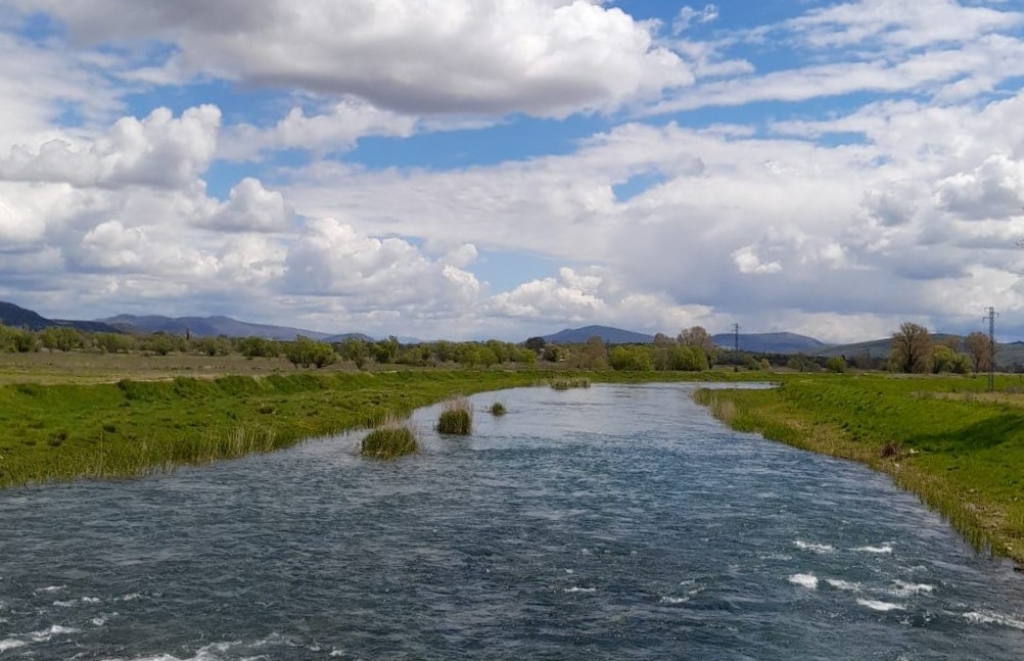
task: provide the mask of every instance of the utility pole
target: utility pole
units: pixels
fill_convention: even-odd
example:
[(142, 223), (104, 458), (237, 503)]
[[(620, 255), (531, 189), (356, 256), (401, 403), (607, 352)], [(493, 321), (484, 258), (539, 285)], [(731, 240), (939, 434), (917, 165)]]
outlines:
[(994, 334), (996, 313), (994, 307), (988, 307), (987, 314), (983, 319), (989, 321), (990, 357), (988, 388), (989, 392), (994, 391), (995, 352), (996, 347)]
[(734, 349), (737, 354), (739, 351), (739, 337), (740, 325), (736, 322), (733, 329), (734, 331)]

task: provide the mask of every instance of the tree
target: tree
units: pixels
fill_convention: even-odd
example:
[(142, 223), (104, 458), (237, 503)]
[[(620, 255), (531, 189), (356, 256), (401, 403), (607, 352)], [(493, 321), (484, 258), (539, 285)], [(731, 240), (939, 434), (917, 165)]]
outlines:
[(663, 334), (659, 332), (654, 336), (653, 343), (655, 347), (662, 348), (670, 347), (676, 345), (676, 340)]
[(104, 353), (129, 353), (132, 347), (132, 338), (126, 335), (115, 333), (98, 333), (93, 337), (97, 347)]
[(211, 357), (216, 356), (226, 356), (231, 354), (233, 347), (230, 339), (225, 336), (220, 336), (216, 337), (204, 337), (192, 340), (192, 343), (199, 352)]
[(525, 347), (530, 350), (536, 352), (542, 351), (545, 347), (547, 343), (543, 337), (538, 336), (534, 337), (526, 339)]
[(83, 346), (83, 338), (81, 333), (76, 329), (68, 327), (57, 327), (51, 326), (44, 329), (40, 335), (40, 339), (44, 347), (51, 352), (55, 349), (66, 352)]
[(678, 337), (678, 342), (683, 345), (697, 347), (704, 351), (706, 355), (711, 356), (715, 349), (715, 345), (713, 339), (703, 327), (699, 326), (694, 326), (681, 332)]
[(258, 357), (264, 357), (275, 358), (280, 355), (281, 349), (280, 344), (275, 341), (256, 336), (252, 336), (239, 339), (235, 342), (235, 348), (244, 356), (250, 359)]
[(599, 370), (607, 368), (608, 364), (608, 358), (607, 349), (604, 342), (600, 336), (591, 336), (579, 351), (576, 357), (576, 366), (582, 368)]
[(931, 371), (932, 353), (932, 342), (928, 330), (921, 326), (910, 322), (903, 322), (898, 332), (894, 333), (891, 345), (891, 359), (895, 369), (907, 373), (927, 373)]
[(334, 363), (338, 357), (333, 348), (330, 344), (315, 341), (303, 336), (298, 336), (295, 341), (290, 343), (285, 350), (285, 357), (297, 367), (315, 365), (318, 369)]
[(398, 354), (400, 345), (396, 337), (390, 336), (385, 340), (381, 340), (373, 344), (369, 347), (375, 361), (379, 364), (388, 364), (393, 363)]
[(988, 336), (984, 333), (975, 331), (969, 334), (965, 339), (964, 344), (971, 361), (973, 368), (976, 373), (987, 372), (990, 368), (993, 353), (992, 350), (992, 344)]
[(709, 367), (706, 353), (697, 346), (679, 345), (670, 350), (669, 358), (669, 366), (672, 370), (681, 371), (706, 371)]
[(944, 344), (939, 344), (933, 347), (932, 356), (932, 369), (933, 373), (952, 372), (956, 361), (957, 354), (952, 348)]
[(612, 369), (619, 371), (649, 371), (653, 370), (653, 356), (650, 347), (646, 346), (627, 346), (621, 345), (612, 348), (609, 353), (608, 361)]
[(826, 362), (826, 368), (830, 371), (836, 373), (845, 373), (847, 369), (847, 362), (845, 358), (841, 356), (832, 356)]

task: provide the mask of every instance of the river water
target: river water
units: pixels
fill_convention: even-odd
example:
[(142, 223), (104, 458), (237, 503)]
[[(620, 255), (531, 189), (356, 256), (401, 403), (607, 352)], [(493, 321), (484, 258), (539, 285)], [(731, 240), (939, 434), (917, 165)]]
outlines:
[[(689, 385), (595, 386), (588, 390), (523, 389), (475, 396), (476, 433), (468, 439), (440, 439), (429, 429), (438, 409), (424, 409), (415, 415), (425, 447), (422, 453), (393, 462), (366, 461), (356, 455), (357, 435), (314, 440), (287, 451), (131, 481), (66, 484), (0, 491), (0, 659), (222, 660), (239, 659), (947, 659), (1024, 659), (1024, 578), (1006, 563), (975, 555), (938, 517), (867, 469), (727, 430), (691, 401)], [(485, 408), (500, 399), (510, 413), (493, 419)]]

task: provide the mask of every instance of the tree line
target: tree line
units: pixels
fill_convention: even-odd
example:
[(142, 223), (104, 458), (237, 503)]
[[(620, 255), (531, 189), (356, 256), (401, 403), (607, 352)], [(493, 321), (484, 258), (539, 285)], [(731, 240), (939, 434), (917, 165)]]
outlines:
[(285, 358), (297, 367), (322, 368), (340, 361), (349, 361), (361, 370), (372, 364), (426, 367), (454, 364), (469, 367), (487, 367), (506, 364), (533, 365), (541, 361), (578, 369), (633, 371), (704, 371), (715, 365), (754, 370), (784, 367), (799, 371), (844, 371), (850, 366), (862, 369), (881, 369), (909, 373), (949, 373), (987, 372), (992, 364), (993, 347), (987, 335), (976, 331), (963, 339), (947, 336), (937, 340), (923, 327), (907, 321), (893, 334), (889, 356), (820, 357), (797, 354), (756, 354), (719, 349), (703, 327), (696, 326), (682, 330), (675, 338), (658, 333), (652, 343), (608, 346), (599, 336), (578, 344), (554, 344), (535, 336), (520, 344), (491, 340), (484, 342), (441, 341), (402, 345), (394, 336), (377, 341), (354, 337), (331, 343), (300, 336), (294, 340), (274, 340), (257, 337), (186, 337), (166, 332), (126, 334), (81, 331), (72, 327), (55, 326), (36, 331), (0, 325), (0, 352), (25, 353), (45, 351), (156, 355), (189, 354), (213, 356), (239, 355), (248, 358)]
[(972, 370), (977, 373), (989, 371), (992, 367), (996, 348), (986, 334), (979, 332), (972, 332), (964, 338), (945, 338), (936, 342), (927, 329), (915, 323), (906, 322), (901, 325), (899, 330), (893, 334), (889, 361), (891, 370), (906, 373), (936, 373), (947, 372), (965, 374)]

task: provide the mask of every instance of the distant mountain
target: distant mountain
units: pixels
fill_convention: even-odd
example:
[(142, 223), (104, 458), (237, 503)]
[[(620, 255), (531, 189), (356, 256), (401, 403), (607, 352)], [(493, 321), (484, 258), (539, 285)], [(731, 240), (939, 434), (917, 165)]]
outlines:
[(43, 317), (36, 312), (8, 302), (0, 301), (0, 323), (12, 327), (24, 327), (34, 331), (42, 330), (48, 327), (69, 327), (88, 332), (121, 332), (120, 330), (107, 324), (98, 322), (87, 321), (48, 319)]
[(584, 343), (592, 337), (600, 337), (606, 344), (635, 344), (650, 343), (654, 340), (653, 336), (612, 327), (593, 325), (575, 329), (566, 329), (544, 337), (547, 342), (562, 344)]
[[(781, 354), (800, 353), (810, 354), (825, 349), (828, 345), (816, 339), (807, 336), (785, 332), (775, 332), (777, 333), (739, 334), (739, 347), (741, 351), (757, 353), (777, 353)], [(735, 348), (735, 334), (721, 333), (711, 336), (716, 346), (728, 349)]]
[(244, 337), (255, 336), (267, 339), (292, 340), (300, 335), (319, 340), (330, 337), (329, 334), (295, 328), (247, 323), (223, 316), (203, 317), (186, 317), (172, 318), (154, 315), (147, 316), (120, 315), (99, 320), (128, 332), (143, 332), (147, 333), (162, 332), (183, 335), (187, 330), (191, 335), (199, 337), (214, 337), (222, 335), (230, 337)]

